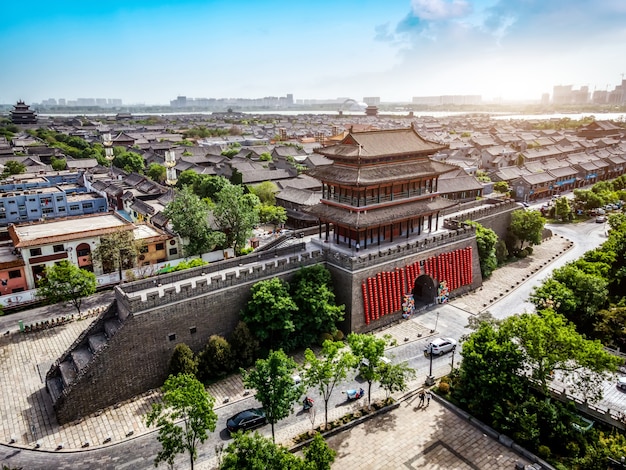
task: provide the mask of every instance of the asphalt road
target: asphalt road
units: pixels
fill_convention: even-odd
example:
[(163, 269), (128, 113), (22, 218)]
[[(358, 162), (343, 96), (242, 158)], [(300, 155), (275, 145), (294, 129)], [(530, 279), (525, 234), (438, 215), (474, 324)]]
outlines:
[(534, 312), (534, 305), (527, 300), (535, 287), (539, 286), (551, 273), (555, 269), (579, 258), (586, 252), (600, 246), (606, 239), (607, 224), (597, 224), (594, 219), (585, 222), (564, 225), (552, 224), (547, 225), (555, 235), (560, 235), (572, 241), (573, 247), (545, 268), (539, 271), (516, 289), (512, 294), (505, 297), (491, 305), (488, 310), (495, 317), (501, 319), (516, 313), (529, 312)]

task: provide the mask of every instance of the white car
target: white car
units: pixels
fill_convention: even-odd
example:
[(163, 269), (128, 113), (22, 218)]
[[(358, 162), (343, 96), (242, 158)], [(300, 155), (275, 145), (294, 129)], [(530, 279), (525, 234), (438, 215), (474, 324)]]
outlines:
[(440, 355), (453, 350), (457, 346), (457, 341), (452, 338), (437, 338), (427, 345), (427, 346), (424, 350), (424, 354), (427, 355), (431, 354), (439, 356)]
[(616, 385), (618, 389), (625, 391), (626, 391), (626, 377), (620, 377), (618, 380)]

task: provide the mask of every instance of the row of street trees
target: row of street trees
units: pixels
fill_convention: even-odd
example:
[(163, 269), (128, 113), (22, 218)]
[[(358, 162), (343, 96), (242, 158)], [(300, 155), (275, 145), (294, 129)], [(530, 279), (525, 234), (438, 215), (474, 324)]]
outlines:
[[(621, 362), (619, 358), (606, 352), (600, 342), (587, 339), (576, 331), (575, 326), (553, 310), (545, 309), (533, 314), (515, 315), (501, 321), (485, 318), (475, 320), (472, 325), (475, 331), (463, 340), (461, 367), (451, 383), (453, 398), (475, 416), (546, 458), (553, 456), (568, 457), (570, 464), (585, 462), (585, 446), (590, 445), (572, 424), (578, 422), (575, 407), (551, 400), (549, 383), (555, 375), (574, 392), (581, 395), (586, 402), (596, 402), (602, 397), (602, 381), (611, 376)], [(585, 466), (574, 467), (566, 468), (597, 468)]]
[[(328, 406), (337, 386), (345, 380), (350, 370), (356, 370), (361, 377), (368, 382), (368, 403), (371, 404), (371, 387), (374, 382), (379, 382), (389, 395), (394, 392), (407, 390), (407, 381), (416, 375), (407, 363), (394, 364), (383, 360), (385, 347), (391, 344), (390, 337), (378, 338), (370, 334), (353, 334), (347, 336), (347, 346), (342, 342), (325, 341), (319, 356), (310, 349), (305, 350), (305, 362), (301, 367), (282, 350), (271, 351), (266, 359), (258, 359), (250, 370), (240, 369), (245, 387), (255, 390), (255, 397), (261, 404), (271, 428), (272, 445), (257, 434), (251, 435), (236, 434), (234, 442), (227, 447), (220, 468), (225, 469), (257, 469), (260, 462), (264, 462), (267, 468), (298, 468), (314, 470), (329, 469), (335, 455), (319, 435), (315, 437), (304, 460), (291, 456), (284, 448), (274, 445), (276, 424), (290, 415), (309, 387), (317, 389), (324, 400), (325, 419), (324, 426), (328, 427)], [(177, 455), (188, 452), (192, 470), (198, 454), (198, 446), (208, 438), (207, 431), (214, 432), (218, 418), (213, 408), (215, 401), (202, 384), (192, 373), (177, 373), (169, 376), (162, 388), (163, 398), (162, 403), (154, 404), (146, 419), (147, 426), (158, 426), (158, 439), (162, 447), (155, 459), (155, 465), (163, 461), (172, 466)], [(176, 359), (180, 368), (193, 368), (193, 359), (187, 355), (179, 354)], [(297, 372), (303, 375), (302, 383), (296, 384), (293, 377)]]

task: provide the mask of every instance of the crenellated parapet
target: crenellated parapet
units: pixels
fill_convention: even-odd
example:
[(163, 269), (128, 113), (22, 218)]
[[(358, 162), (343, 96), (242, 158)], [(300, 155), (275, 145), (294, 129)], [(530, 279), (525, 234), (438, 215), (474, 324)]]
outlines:
[[(219, 263), (210, 265), (214, 270), (196, 268), (178, 273), (165, 274), (148, 282), (140, 280), (138, 285), (132, 283), (119, 287), (116, 294), (120, 312), (120, 317), (124, 318), (128, 315), (160, 308), (167, 305), (179, 302), (186, 302), (191, 299), (208, 295), (212, 293), (254, 283), (267, 278), (279, 276), (291, 271), (296, 271), (302, 267), (324, 262), (324, 255), (321, 250), (315, 250), (311, 252), (302, 252), (288, 257), (275, 257), (260, 261), (253, 259), (241, 259), (237, 265), (220, 272), (214, 271), (215, 267), (225, 267)], [(293, 247), (288, 253), (294, 253)]]

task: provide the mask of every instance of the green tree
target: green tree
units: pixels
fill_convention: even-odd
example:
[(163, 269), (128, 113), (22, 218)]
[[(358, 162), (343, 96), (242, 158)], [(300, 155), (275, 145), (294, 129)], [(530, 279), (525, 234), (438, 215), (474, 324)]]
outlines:
[(289, 341), (294, 330), (293, 315), (298, 308), (288, 291), (288, 283), (277, 277), (254, 283), (251, 289), (251, 297), (241, 315), (242, 319), (255, 334), (258, 339), (268, 344), (270, 348), (293, 347), (293, 341)]
[(337, 324), (343, 320), (345, 307), (336, 305), (330, 270), (319, 264), (299, 269), (290, 285), (291, 296), (298, 308), (291, 314), (294, 326), (294, 341), (296, 346), (309, 346), (323, 333), (334, 333), (337, 329)]
[(141, 243), (135, 241), (133, 231), (127, 230), (121, 230), (101, 237), (100, 241), (92, 253), (92, 259), (100, 264), (105, 273), (110, 273), (117, 269), (120, 281), (122, 281), (122, 271), (126, 269), (130, 269), (134, 267), (138, 256), (142, 248)]
[(584, 393), (586, 399), (599, 400), (602, 395), (602, 383), (608, 374), (615, 372), (621, 360), (605, 351), (600, 341), (589, 340), (577, 332), (574, 325), (552, 310), (547, 309), (535, 314), (526, 313), (508, 318), (505, 322), (511, 327), (516, 343), (524, 355), (524, 364), (530, 371), (532, 378), (537, 381), (545, 395), (548, 395), (548, 382), (554, 373), (559, 373), (563, 380), (573, 383), (576, 388)]
[(270, 351), (267, 359), (258, 359), (253, 369), (249, 371), (241, 369), (244, 384), (246, 388), (256, 389), (255, 397), (261, 404), (265, 412), (267, 420), (271, 424), (272, 441), (275, 441), (275, 424), (282, 419), (286, 418), (292, 413), (294, 405), (303, 394), (303, 386), (294, 384), (293, 377), (297, 366), (294, 360), (286, 355), (282, 350)]
[(225, 186), (220, 192), (216, 194), (215, 206), (213, 209), (213, 215), (218, 226), (226, 235), (226, 245), (232, 247), (237, 254), (246, 245), (247, 239), (251, 237), (253, 233), (251, 229), (259, 223), (259, 218), (258, 211), (259, 201), (258, 197), (253, 194), (244, 194), (243, 187), (230, 184)]
[(214, 411), (214, 399), (194, 376), (189, 374), (180, 374), (168, 378), (162, 387), (163, 395), (163, 402), (152, 405), (151, 411), (147, 414), (146, 423), (149, 428), (154, 424), (159, 427), (157, 440), (161, 443), (162, 447), (155, 459), (155, 466), (162, 462), (167, 462), (171, 467), (177, 454), (189, 452), (190, 464), (192, 470), (197, 456), (197, 447), (208, 438), (207, 431), (214, 432), (217, 421), (217, 415)]
[(179, 343), (175, 347), (169, 362), (168, 369), (168, 376), (172, 375), (174, 376), (180, 374), (189, 374), (195, 376), (198, 369), (198, 364), (194, 355), (194, 354), (187, 344), (183, 343)]
[(254, 336), (244, 321), (240, 321), (232, 333), (230, 340), (231, 349), (233, 356), (238, 362), (239, 366), (246, 367), (252, 365), (259, 354), (260, 346), (258, 339)]
[(258, 206), (259, 218), (260, 223), (265, 223), (277, 225), (284, 224), (287, 219), (287, 213), (285, 208), (281, 206), (270, 205), (266, 204), (261, 204)]
[(192, 169), (188, 169), (183, 171), (178, 174), (178, 179), (176, 184), (176, 188), (180, 190), (187, 186), (192, 188), (197, 180), (201, 178), (201, 175)]
[[(122, 169), (128, 173), (136, 172), (142, 174), (145, 166), (145, 162), (142, 156), (134, 152), (124, 150), (124, 151), (115, 154), (115, 157), (112, 163), (115, 166)], [(119, 148), (117, 146), (114, 150)]]
[(62, 171), (66, 169), (67, 167), (67, 162), (65, 158), (58, 158), (52, 157), (51, 162), (51, 166), (53, 170), (58, 171)]
[(164, 183), (166, 179), (166, 167), (160, 164), (154, 162), (149, 165), (146, 174), (147, 176), (154, 181), (160, 184)]
[(569, 201), (566, 197), (559, 197), (555, 202), (555, 217), (561, 220), (567, 220), (572, 212)]
[(459, 370), (459, 387), (454, 387), (454, 395), (473, 415), (490, 423), (506, 414), (510, 403), (515, 403), (521, 400), (525, 393), (526, 378), (523, 374), (523, 355), (512, 339), (510, 328), (502, 328), (500, 322), (491, 319), (478, 322), (475, 326), (470, 325), (475, 331), (463, 339), (461, 354), (463, 358)]
[(182, 190), (177, 191), (175, 199), (167, 205), (163, 213), (170, 221), (174, 230), (185, 241), (184, 250), (185, 256), (189, 256), (198, 255), (209, 251), (217, 245), (220, 245), (225, 239), (224, 235), (218, 232), (211, 230), (209, 226), (209, 208), (207, 204), (194, 194), (189, 186), (185, 186)]
[(293, 454), (287, 449), (281, 445), (277, 445), (269, 439), (262, 436), (257, 432), (249, 433), (238, 432), (233, 435), (233, 440), (225, 449), (219, 469), (224, 470), (305, 470), (304, 463), (301, 458)]
[(256, 185), (250, 186), (251, 192), (257, 196), (262, 204), (270, 205), (271, 206), (275, 205), (275, 196), (277, 192), (279, 192), (278, 186), (274, 182), (270, 181), (265, 181)]
[(464, 223), (475, 228), (476, 238), (482, 277), (487, 279), (498, 266), (498, 260), (496, 256), (496, 248), (498, 240), (497, 234), (491, 229), (487, 228), (476, 222), (468, 220)]
[(327, 340), (322, 345), (321, 357), (316, 356), (314, 352), (310, 349), (305, 349), (304, 376), (305, 383), (310, 386), (317, 388), (324, 400), (325, 424), (326, 428), (328, 425), (328, 404), (336, 385), (346, 378), (348, 369), (354, 366), (355, 359), (351, 352), (344, 349), (344, 343)]
[(358, 369), (359, 376), (368, 383), (368, 404), (371, 405), (371, 389), (373, 382), (381, 380), (381, 365), (385, 363), (382, 360), (385, 348), (390, 342), (390, 337), (379, 338), (371, 334), (366, 334), (350, 333), (347, 337), (347, 341), (352, 353), (356, 359), (353, 366)]
[(307, 469), (314, 470), (330, 470), (336, 456), (336, 452), (328, 446), (322, 435), (319, 432), (314, 435), (312, 442), (304, 450), (304, 454), (307, 465)]
[(381, 386), (385, 391), (388, 399), (392, 393), (407, 391), (409, 386), (408, 381), (415, 378), (416, 374), (415, 370), (409, 367), (408, 363), (407, 361), (395, 364), (382, 362), (379, 367), (379, 381)]
[(507, 182), (505, 181), (501, 181), (494, 183), (493, 189), (498, 192), (503, 193), (508, 193), (510, 192), (510, 188)]
[(511, 215), (511, 222), (510, 229), (520, 243), (519, 249), (521, 250), (525, 242), (529, 243), (531, 245), (537, 245), (541, 243), (541, 236), (546, 220), (538, 210), (516, 210)]
[(235, 366), (235, 359), (233, 355), (231, 346), (226, 339), (218, 335), (212, 335), (209, 339), (205, 348), (199, 355), (198, 362), (198, 368), (200, 376), (203, 380), (208, 380), (222, 377), (233, 370)]
[(202, 175), (194, 181), (193, 187), (194, 193), (200, 197), (209, 199), (213, 201), (216, 199), (216, 195), (225, 187), (230, 184), (228, 180), (222, 176), (206, 175)]
[(8, 176), (25, 173), (26, 171), (26, 166), (20, 162), (13, 160), (9, 160), (4, 163), (4, 169), (2, 173), (2, 178), (7, 178)]
[(38, 282), (37, 296), (46, 299), (47, 303), (70, 302), (76, 309), (79, 315), (81, 315), (81, 306), (83, 298), (95, 293), (97, 285), (95, 274), (89, 271), (80, 268), (71, 263), (67, 260), (62, 260), (52, 266), (47, 266), (44, 271), (44, 275)]

